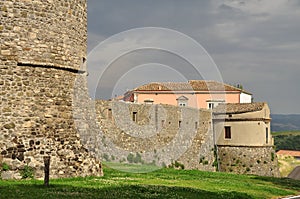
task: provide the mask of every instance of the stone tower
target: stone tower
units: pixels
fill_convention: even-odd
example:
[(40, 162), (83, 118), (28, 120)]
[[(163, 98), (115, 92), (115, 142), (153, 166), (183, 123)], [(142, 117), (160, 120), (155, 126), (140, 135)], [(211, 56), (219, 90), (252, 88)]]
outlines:
[(4, 162), (10, 166), (11, 178), (18, 178), (18, 171), (26, 165), (33, 167), (37, 178), (43, 177), (43, 156), (51, 156), (50, 177), (64, 177), (94, 175), (102, 175), (101, 163), (89, 154), (88, 150), (82, 145), (73, 117), (73, 99), (74, 83), (76, 76), (85, 72), (79, 70), (86, 59), (87, 25), (87, 0), (0, 0), (0, 7), (0, 125), (0, 164)]

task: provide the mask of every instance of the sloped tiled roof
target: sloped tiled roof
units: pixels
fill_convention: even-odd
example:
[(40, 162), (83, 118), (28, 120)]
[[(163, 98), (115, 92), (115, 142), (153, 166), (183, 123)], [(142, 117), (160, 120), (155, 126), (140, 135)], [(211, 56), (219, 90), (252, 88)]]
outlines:
[(300, 157), (300, 151), (285, 150), (280, 150), (276, 153), (279, 155), (283, 155), (295, 157)]
[(222, 90), (229, 91), (242, 91), (242, 90), (233, 86), (219, 82), (213, 81), (194, 80), (190, 80), (189, 83), (192, 87), (194, 90), (199, 91), (224, 91)]
[(135, 91), (186, 91), (193, 90), (193, 89), (190, 84), (182, 82), (154, 82), (152, 83), (146, 84), (138, 87), (138, 88), (135, 89)]
[(196, 80), (191, 80), (188, 82), (155, 82), (143, 85), (133, 90), (138, 91), (240, 91), (238, 92), (244, 91), (238, 88), (219, 82), (214, 81)]
[(213, 110), (214, 114), (236, 114), (250, 112), (261, 111), (266, 103), (262, 102), (257, 102), (255, 103), (226, 103), (220, 104)]

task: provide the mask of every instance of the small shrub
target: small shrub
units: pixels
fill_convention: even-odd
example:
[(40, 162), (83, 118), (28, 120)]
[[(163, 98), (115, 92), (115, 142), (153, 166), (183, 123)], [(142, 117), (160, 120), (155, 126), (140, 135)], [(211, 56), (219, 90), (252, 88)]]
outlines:
[(155, 160), (151, 160), (153, 161), (149, 164), (152, 165), (156, 166), (154, 165), (156, 165), (156, 161)]
[(205, 165), (208, 165), (209, 162), (206, 160), (202, 163)]
[(103, 158), (105, 161), (109, 161), (110, 160), (108, 155), (105, 153), (103, 154)]
[(185, 168), (184, 165), (176, 161), (175, 162), (175, 167), (178, 168), (184, 169)]
[(134, 163), (142, 163), (142, 159), (140, 154), (137, 152), (136, 155), (133, 160)]
[(134, 158), (135, 158), (133, 154), (131, 153), (127, 156), (127, 160), (129, 163), (133, 163), (134, 162)]
[(26, 165), (23, 170), (20, 171), (20, 173), (22, 177), (22, 179), (26, 179), (29, 178), (33, 179), (34, 177), (34, 169), (31, 167), (27, 165)]
[(274, 161), (275, 157), (275, 153), (273, 152), (271, 152), (271, 161)]
[(115, 161), (113, 160), (115, 160), (115, 156), (111, 155), (111, 160)]
[(212, 166), (217, 168), (218, 170), (218, 161), (216, 160), (214, 161)]
[(6, 162), (2, 163), (2, 171), (9, 171), (10, 170), (10, 166), (6, 163), (4, 163)]
[(171, 168), (177, 168), (184, 169), (185, 167), (185, 166), (177, 161), (174, 162), (176, 163), (172, 162), (172, 164), (167, 167)]

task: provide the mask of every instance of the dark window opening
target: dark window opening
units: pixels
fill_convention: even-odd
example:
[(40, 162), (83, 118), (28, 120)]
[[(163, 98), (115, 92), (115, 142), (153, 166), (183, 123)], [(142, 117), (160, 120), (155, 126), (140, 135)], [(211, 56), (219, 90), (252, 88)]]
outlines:
[(209, 103), (209, 109), (213, 109), (214, 107), (214, 103)]
[(112, 119), (112, 109), (108, 109), (107, 116), (108, 119)]
[(231, 139), (231, 127), (229, 126), (225, 126), (225, 139)]
[(132, 120), (135, 122), (137, 122), (137, 112), (133, 112), (133, 115)]
[(266, 129), (266, 144), (268, 144), (269, 140), (269, 131), (267, 127)]
[(179, 128), (181, 128), (181, 125), (182, 121), (178, 121), (180, 122), (178, 124)]

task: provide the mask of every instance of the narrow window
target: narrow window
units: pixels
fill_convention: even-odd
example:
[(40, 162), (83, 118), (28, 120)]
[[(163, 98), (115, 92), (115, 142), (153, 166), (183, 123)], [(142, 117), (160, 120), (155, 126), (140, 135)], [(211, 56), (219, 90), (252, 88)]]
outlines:
[(133, 115), (132, 120), (135, 122), (137, 122), (137, 112), (133, 112)]
[(161, 127), (164, 127), (165, 123), (165, 120), (162, 120), (161, 123)]
[(209, 103), (209, 109), (213, 109), (214, 107), (214, 103)]
[(182, 121), (178, 121), (180, 122), (178, 124), (179, 128), (181, 128), (181, 125)]
[(231, 139), (231, 127), (229, 126), (225, 126), (225, 139)]
[(269, 140), (269, 131), (267, 127), (266, 129), (266, 144), (268, 144)]
[(195, 122), (195, 128), (197, 131), (198, 127), (198, 122)]
[(107, 116), (108, 119), (112, 119), (112, 109), (108, 109)]

